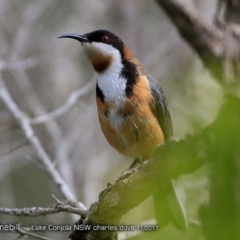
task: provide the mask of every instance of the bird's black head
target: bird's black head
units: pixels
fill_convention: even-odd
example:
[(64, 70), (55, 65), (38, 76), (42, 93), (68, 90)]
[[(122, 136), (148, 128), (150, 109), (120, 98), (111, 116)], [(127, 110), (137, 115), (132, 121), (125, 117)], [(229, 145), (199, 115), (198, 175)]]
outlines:
[(83, 45), (87, 43), (91, 44), (96, 43), (100, 43), (112, 46), (113, 47), (116, 49), (123, 55), (124, 48), (124, 44), (123, 42), (118, 36), (111, 32), (107, 30), (101, 30), (98, 30), (87, 33), (82, 35), (75, 34), (69, 33), (71, 34), (65, 34), (58, 37), (59, 38), (71, 38), (80, 41)]
[(90, 32), (82, 35), (74, 34), (65, 34), (58, 37), (61, 38), (71, 38), (80, 41), (83, 47), (84, 51), (92, 64), (94, 68), (97, 72), (103, 72), (110, 67), (113, 63), (118, 65), (120, 69), (122, 63), (122, 59), (124, 59), (126, 54), (131, 51), (126, 51), (126, 47), (122, 40), (112, 32), (105, 30), (95, 30), (97, 31)]

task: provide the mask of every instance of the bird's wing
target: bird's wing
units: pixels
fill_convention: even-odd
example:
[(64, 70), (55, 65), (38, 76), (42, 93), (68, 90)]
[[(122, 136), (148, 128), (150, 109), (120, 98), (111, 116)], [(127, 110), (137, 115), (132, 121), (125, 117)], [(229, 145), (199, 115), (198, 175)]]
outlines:
[(147, 77), (149, 81), (150, 88), (153, 98), (151, 103), (151, 107), (157, 119), (164, 134), (165, 140), (166, 140), (173, 136), (172, 135), (173, 133), (172, 122), (169, 110), (168, 109), (166, 98), (164, 93), (161, 87), (157, 81), (151, 76), (148, 75)]
[[(155, 209), (155, 216), (158, 223), (162, 228), (170, 223), (171, 223), (179, 229), (185, 231), (188, 227), (188, 222), (186, 212), (174, 186), (172, 182), (163, 189), (159, 189), (153, 196)], [(150, 88), (153, 98), (151, 103), (151, 107), (163, 131), (166, 140), (170, 138), (173, 133), (171, 117), (168, 109), (167, 104), (166, 98), (162, 89), (157, 81), (153, 77), (149, 76), (148, 77)]]

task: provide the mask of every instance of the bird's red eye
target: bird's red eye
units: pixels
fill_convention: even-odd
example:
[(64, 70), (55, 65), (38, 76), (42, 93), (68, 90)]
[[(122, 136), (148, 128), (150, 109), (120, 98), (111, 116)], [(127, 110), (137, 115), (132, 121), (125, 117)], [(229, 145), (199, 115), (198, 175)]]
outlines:
[(106, 36), (104, 36), (103, 35), (102, 40), (103, 43), (107, 43), (109, 40), (110, 39)]

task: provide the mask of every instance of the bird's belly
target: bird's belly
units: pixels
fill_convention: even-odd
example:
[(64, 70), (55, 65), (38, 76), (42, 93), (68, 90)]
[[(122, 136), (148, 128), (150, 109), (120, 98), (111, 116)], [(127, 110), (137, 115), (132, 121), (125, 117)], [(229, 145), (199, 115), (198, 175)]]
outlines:
[(157, 119), (151, 114), (147, 115), (147, 114), (139, 116), (133, 112), (127, 115), (117, 111), (113, 110), (106, 110), (99, 114), (99, 119), (102, 130), (109, 144), (122, 154), (129, 157), (134, 158), (145, 159), (151, 157), (156, 147), (164, 143), (164, 137), (161, 128), (158, 123)]

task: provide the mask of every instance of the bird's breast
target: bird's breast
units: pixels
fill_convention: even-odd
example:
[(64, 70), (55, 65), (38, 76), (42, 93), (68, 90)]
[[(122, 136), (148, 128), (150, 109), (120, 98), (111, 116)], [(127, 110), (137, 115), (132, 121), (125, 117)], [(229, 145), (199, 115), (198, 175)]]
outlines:
[(99, 121), (103, 132), (109, 144), (122, 154), (129, 157), (138, 158), (142, 158), (140, 159), (151, 157), (154, 150), (157, 146), (164, 143), (164, 138), (162, 130), (155, 116), (150, 107), (151, 98), (151, 94), (148, 90), (148, 84), (144, 76), (138, 80), (136, 85), (133, 89), (133, 93), (131, 97), (122, 99), (120, 104), (113, 100), (110, 101), (105, 98), (105, 94), (103, 99), (97, 96), (97, 102)]

